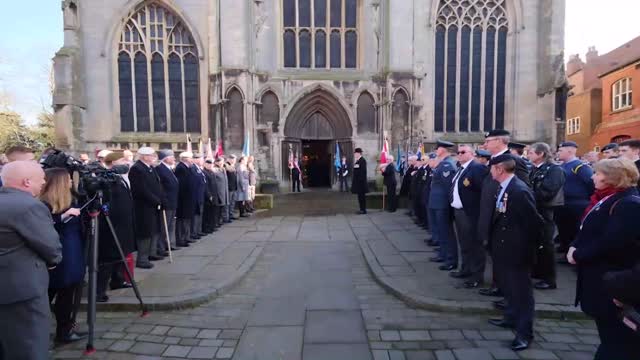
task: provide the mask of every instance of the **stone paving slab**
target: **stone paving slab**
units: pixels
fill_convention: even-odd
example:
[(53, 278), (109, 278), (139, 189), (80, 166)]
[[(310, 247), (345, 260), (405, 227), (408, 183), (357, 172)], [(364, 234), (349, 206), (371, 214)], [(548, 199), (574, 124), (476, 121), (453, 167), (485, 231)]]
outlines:
[[(392, 214), (372, 211), (366, 216), (357, 217), (357, 223), (365, 226), (352, 229), (362, 250), (369, 268), (377, 282), (389, 291), (409, 304), (424, 309), (444, 311), (489, 314), (500, 314), (493, 307), (491, 302), (497, 299), (479, 295), (477, 291), (465, 289), (461, 286), (462, 280), (452, 278), (446, 273), (437, 269), (440, 264), (428, 262), (429, 258), (436, 255), (431, 248), (422, 241), (429, 236), (426, 231), (417, 227), (403, 211)], [(534, 291), (537, 316), (556, 318), (584, 318), (583, 312), (573, 306), (576, 278), (575, 272), (567, 266), (559, 265), (557, 269), (558, 273), (558, 290)], [(491, 266), (487, 266), (484, 283), (489, 284), (491, 277)], [(355, 221), (351, 218), (352, 226)]]
[[(144, 302), (150, 310), (171, 310), (194, 307), (214, 299), (237, 283), (248, 273), (262, 253), (264, 240), (272, 237), (272, 231), (260, 228), (272, 223), (264, 219), (244, 218), (223, 226), (220, 230), (201, 239), (189, 247), (172, 252), (174, 263), (170, 263), (168, 258), (154, 263), (154, 269), (135, 269), (135, 277)], [(132, 289), (122, 289), (108, 292), (110, 302), (97, 304), (98, 311), (135, 311), (139, 309), (139, 304)]]

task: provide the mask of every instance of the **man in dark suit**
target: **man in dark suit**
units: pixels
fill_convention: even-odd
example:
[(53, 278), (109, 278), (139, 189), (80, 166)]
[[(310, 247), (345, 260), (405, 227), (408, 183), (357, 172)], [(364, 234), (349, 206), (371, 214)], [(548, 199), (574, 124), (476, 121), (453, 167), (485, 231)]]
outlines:
[(48, 268), (54, 267), (62, 260), (62, 247), (47, 206), (36, 198), (45, 183), (44, 172), (35, 161), (15, 161), (4, 166), (0, 176), (4, 185), (0, 190), (0, 268), (0, 328), (0, 359), (29, 359), (40, 360), (49, 359), (48, 351), (49, 347), (50, 315), (48, 293), (49, 277)]
[(348, 190), (348, 186), (347, 181), (349, 172), (349, 168), (347, 162), (346, 156), (342, 156), (341, 160), (340, 167), (338, 170), (338, 174), (340, 182), (340, 191), (343, 192), (347, 192)]
[(191, 225), (191, 240), (197, 240), (206, 235), (202, 230), (205, 196), (207, 181), (203, 170), (204, 160), (203, 155), (197, 152), (193, 157), (193, 162), (190, 169), (193, 175), (192, 191), (193, 193), (195, 204), (195, 213)]
[[(480, 204), (480, 215), (478, 221), (478, 228), (480, 240), (489, 249), (491, 249), (490, 242), (488, 236), (491, 223), (491, 215), (495, 206), (495, 197), (499, 184), (488, 175), (483, 183)], [(510, 133), (502, 129), (496, 129), (485, 134), (484, 148), (490, 153), (492, 158), (509, 153), (508, 144), (510, 141)], [(520, 156), (515, 158), (516, 164), (515, 175), (522, 181), (529, 185), (529, 173), (526, 165)], [(483, 295), (494, 296), (502, 296), (500, 290), (494, 286), (489, 287), (491, 288), (480, 289), (479, 293)], [(497, 275), (494, 268), (494, 278), (493, 285), (497, 285), (495, 279)]]
[[(166, 216), (167, 227), (171, 246), (171, 250), (177, 250), (176, 235), (176, 211), (178, 203), (179, 182), (173, 171), (176, 162), (174, 152), (170, 150), (160, 150), (158, 153), (160, 164), (154, 168), (160, 180), (163, 190), (162, 208), (164, 212), (164, 217), (160, 219), (163, 223)], [(168, 251), (166, 241), (167, 236), (164, 224), (161, 225), (161, 232), (163, 237), (158, 243), (158, 248), (162, 251)]]
[(490, 323), (497, 326), (515, 329), (516, 336), (511, 345), (512, 350), (519, 351), (528, 348), (533, 336), (533, 323), (535, 302), (533, 296), (533, 290), (530, 279), (535, 250), (542, 235), (543, 221), (537, 211), (534, 196), (530, 188), (515, 176), (516, 162), (516, 156), (505, 154), (494, 157), (491, 161), (491, 176), (498, 184), (497, 196), (492, 213), (491, 224), (488, 230), (488, 235), (491, 240), (491, 249), (500, 287), (505, 294), (506, 304), (503, 319), (489, 319)]
[(449, 197), (452, 180), (456, 172), (456, 167), (455, 162), (450, 155), (450, 150), (455, 144), (446, 141), (438, 140), (436, 152), (438, 164), (433, 170), (428, 209), (429, 209), (429, 225), (432, 231), (432, 235), (436, 242), (440, 247), (439, 255), (429, 260), (433, 262), (443, 262), (439, 269), (445, 271), (450, 271), (458, 267), (458, 251), (456, 241), (453, 237), (453, 230), (451, 225), (450, 216), (451, 215)]
[[(640, 140), (636, 139), (633, 139), (624, 141), (619, 144), (619, 152), (621, 157), (628, 159), (634, 162), (639, 172), (640, 172)], [(640, 189), (640, 179), (638, 185), (638, 189)]]
[(176, 211), (176, 240), (177, 246), (184, 247), (188, 247), (190, 243), (194, 241), (191, 238), (191, 223), (196, 211), (196, 205), (195, 198), (193, 193), (192, 184), (196, 181), (195, 176), (191, 169), (193, 158), (192, 152), (182, 152), (180, 155), (180, 163), (176, 166), (175, 175), (179, 181), (178, 204)]
[(154, 267), (149, 261), (156, 261), (162, 259), (169, 254), (158, 254), (157, 249), (161, 231), (160, 213), (161, 209), (162, 201), (164, 197), (162, 186), (159, 177), (153, 169), (152, 165), (156, 159), (155, 150), (149, 147), (142, 147), (137, 151), (139, 158), (137, 162), (132, 166), (129, 173), (129, 177), (134, 204), (136, 237), (136, 243), (138, 251), (136, 262), (137, 267), (148, 269)]
[[(435, 167), (437, 157), (435, 153), (424, 154), (424, 159), (425, 159), (421, 174), (422, 174), (417, 186), (422, 186), (420, 204), (423, 210), (423, 220), (421, 224), (423, 228), (429, 231), (432, 230), (429, 223), (429, 200), (433, 175), (433, 171)], [(426, 242), (432, 246), (437, 245), (433, 238), (429, 238)]]
[(215, 183), (217, 187), (217, 196), (214, 200), (215, 205), (217, 208), (217, 212), (219, 216), (218, 222), (219, 220), (218, 226), (221, 225), (225, 217), (225, 210), (229, 203), (229, 196), (226, 172), (224, 168), (224, 158), (220, 157), (215, 159), (213, 170), (212, 168), (215, 179)]
[(383, 183), (386, 188), (387, 194), (387, 199), (386, 210), (390, 212), (395, 212), (397, 208), (396, 187), (397, 187), (396, 172), (395, 165), (393, 162), (394, 160), (392, 156), (388, 155), (386, 164), (382, 165), (381, 170), (383, 177)]
[(237, 199), (237, 191), (238, 189), (236, 169), (236, 163), (237, 157), (233, 154), (231, 154), (228, 160), (225, 164), (225, 168), (227, 176), (229, 196), (229, 204), (226, 209), (228, 214), (226, 218), (227, 218), (231, 221), (236, 219), (234, 216), (234, 209), (236, 205)]
[(204, 173), (206, 177), (206, 182), (205, 199), (202, 226), (203, 233), (211, 233), (216, 231), (219, 224), (219, 214), (217, 210), (216, 202), (218, 198), (218, 187), (216, 183), (216, 178), (213, 172), (213, 159), (206, 159), (204, 166)]
[[(413, 156), (409, 156), (408, 161), (408, 167), (404, 171), (399, 196), (402, 197), (407, 197), (411, 202), (411, 186), (412, 174), (415, 170), (415, 165), (417, 157)], [(410, 205), (409, 208), (408, 215), (411, 216), (413, 215), (413, 206)]]
[(353, 167), (352, 186), (351, 190), (353, 194), (357, 194), (358, 198), (359, 208), (359, 214), (366, 214), (366, 193), (368, 193), (367, 174), (367, 169), (366, 160), (362, 156), (362, 152), (363, 152), (361, 148), (356, 148), (354, 152), (355, 163)]
[(462, 284), (466, 288), (477, 288), (483, 281), (486, 257), (485, 251), (476, 231), (480, 210), (480, 200), (483, 182), (489, 171), (487, 167), (475, 161), (473, 148), (469, 144), (458, 145), (458, 160), (461, 165), (453, 179), (453, 185), (451, 189), (450, 203), (453, 210), (454, 220), (462, 261), (461, 270), (450, 273), (453, 278), (470, 278)]
[(413, 213), (415, 217), (414, 221), (416, 224), (424, 227), (424, 223), (428, 223), (427, 216), (427, 212), (425, 207), (424, 196), (425, 183), (428, 177), (427, 170), (427, 158), (425, 153), (420, 160), (416, 160), (416, 165), (412, 173), (411, 186), (411, 196), (413, 208)]

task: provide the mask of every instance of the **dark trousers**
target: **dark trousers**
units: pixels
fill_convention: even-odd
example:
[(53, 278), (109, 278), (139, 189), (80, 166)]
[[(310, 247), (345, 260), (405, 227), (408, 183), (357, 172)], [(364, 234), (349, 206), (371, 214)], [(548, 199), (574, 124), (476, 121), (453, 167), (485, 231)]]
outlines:
[(556, 285), (556, 263), (553, 239), (555, 229), (554, 216), (554, 208), (540, 208), (538, 211), (544, 220), (543, 229), (543, 237), (540, 245), (536, 252), (536, 262), (533, 268), (532, 277), (538, 279), (542, 280), (552, 285)]
[(200, 234), (202, 233), (202, 225), (203, 217), (202, 219), (204, 208), (204, 203), (199, 206), (198, 212), (199, 213), (195, 214), (191, 222), (191, 228), (190, 233), (192, 238), (194, 238)]
[(340, 181), (340, 191), (343, 192), (347, 192), (348, 190), (347, 177), (345, 176), (341, 176), (339, 177)]
[(423, 214), (424, 214), (422, 223), (427, 229), (427, 230), (431, 231), (430, 221), (430, 217), (428, 216), (429, 212), (429, 209), (428, 196), (424, 197), (423, 195), (423, 198), (421, 202)]
[(531, 270), (530, 266), (520, 264), (516, 265), (507, 265), (502, 263), (502, 259), (494, 259), (495, 263), (494, 269), (500, 274), (497, 278), (500, 288), (504, 294), (507, 305), (504, 311), (504, 320), (514, 325), (514, 329), (518, 335), (526, 339), (531, 339), (533, 335), (533, 327), (535, 303), (533, 295), (533, 288), (530, 279)]
[(124, 268), (125, 264), (120, 260), (110, 262), (104, 262), (99, 264), (98, 272), (97, 277), (97, 290), (96, 292), (98, 296), (105, 295), (108, 287), (110, 283), (116, 285), (122, 284), (125, 281), (123, 273), (125, 270)]
[(429, 215), (430, 217), (429, 222), (431, 227), (432, 235), (440, 246), (439, 256), (444, 259), (446, 265), (450, 265), (457, 266), (458, 262), (458, 253), (456, 240), (452, 233), (452, 227), (450, 219), (450, 209), (429, 209)]
[(178, 218), (176, 224), (176, 241), (178, 246), (184, 245), (190, 240), (191, 232), (191, 219), (182, 219)]
[(56, 320), (56, 337), (62, 337), (66, 335), (72, 330), (76, 320), (76, 316), (79, 309), (82, 294), (83, 282), (80, 282), (61, 289), (48, 289), (49, 301), (52, 305)]
[(300, 192), (300, 177), (298, 176), (292, 176), (292, 192)]
[(210, 202), (206, 202), (204, 208), (202, 227), (202, 231), (206, 233), (213, 232), (219, 225), (219, 207)]
[(413, 210), (414, 214), (419, 222), (424, 222), (424, 220), (428, 215), (427, 216), (428, 212), (425, 209), (425, 205), (423, 201), (422, 200), (422, 194), (423, 193), (419, 192), (417, 193), (412, 195)]
[[(31, 299), (10, 304), (0, 304), (0, 340), (0, 359), (7, 360), (50, 360), (49, 352), (50, 311), (47, 293), (43, 290), (41, 295)], [(2, 289), (2, 291), (13, 291), (10, 289)]]
[(612, 319), (596, 318), (595, 321), (600, 339), (601, 343), (597, 350), (594, 360), (628, 360), (637, 359), (640, 355), (640, 342), (637, 336), (618, 319)]
[(581, 219), (586, 207), (581, 205), (570, 204), (557, 208), (555, 212), (555, 222), (558, 228), (559, 241), (561, 249), (566, 252), (578, 233)]
[(397, 202), (396, 187), (396, 183), (387, 185), (386, 184), (387, 196), (386, 210), (391, 211), (396, 211), (397, 209)]
[(168, 231), (169, 237), (169, 241), (172, 247), (176, 247), (176, 219), (175, 215), (177, 210), (165, 210), (166, 219), (167, 223), (167, 227), (165, 228), (164, 219), (162, 218), (160, 219), (161, 223), (161, 237), (158, 241), (158, 245), (157, 247), (159, 252), (168, 251), (167, 244), (167, 240), (166, 228)]
[(484, 274), (486, 258), (485, 251), (478, 236), (476, 230), (478, 220), (468, 216), (463, 209), (454, 209), (454, 221), (461, 258), (462, 263), (460, 272), (471, 274), (471, 281), (477, 281), (482, 282), (484, 278)]
[(362, 192), (358, 192), (360, 193), (357, 193), (359, 207), (360, 211), (366, 211), (366, 193)]

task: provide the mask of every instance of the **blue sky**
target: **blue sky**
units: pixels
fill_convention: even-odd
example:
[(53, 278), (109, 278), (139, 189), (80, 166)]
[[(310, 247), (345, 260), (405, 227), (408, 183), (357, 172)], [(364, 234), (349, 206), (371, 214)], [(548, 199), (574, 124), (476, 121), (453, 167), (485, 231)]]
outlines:
[[(9, 94), (11, 108), (19, 113), (29, 122), (34, 122), (42, 107), (50, 105), (49, 84), (49, 73), (53, 56), (63, 43), (62, 14), (60, 7), (60, 0), (8, 0), (3, 2), (0, 20), (2, 27), (0, 38), (0, 94)], [(640, 35), (640, 24), (637, 20), (637, 16), (640, 12), (640, 0), (606, 0), (606, 6), (602, 6), (602, 0), (566, 0), (567, 5), (566, 18), (566, 54), (581, 53), (583, 58), (588, 46), (595, 45), (601, 53), (607, 52)]]

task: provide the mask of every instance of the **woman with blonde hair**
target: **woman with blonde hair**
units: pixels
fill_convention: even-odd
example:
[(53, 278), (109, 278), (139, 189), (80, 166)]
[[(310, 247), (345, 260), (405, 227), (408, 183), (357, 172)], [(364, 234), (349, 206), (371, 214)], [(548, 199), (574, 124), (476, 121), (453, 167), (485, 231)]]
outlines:
[(623, 324), (619, 317), (619, 311), (612, 296), (607, 293), (603, 278), (606, 273), (631, 269), (640, 257), (640, 229), (637, 225), (637, 217), (640, 212), (640, 198), (636, 187), (639, 176), (638, 170), (632, 161), (625, 159), (606, 159), (595, 164), (593, 179), (596, 190), (591, 198), (591, 202), (584, 213), (579, 231), (567, 254), (567, 260), (572, 264), (577, 265), (578, 275), (576, 290), (576, 306), (580, 304), (583, 312), (595, 319), (601, 342), (595, 357), (596, 360), (627, 360), (636, 359), (640, 353), (640, 343), (632, 331)]
[(68, 343), (83, 339), (87, 335), (75, 330), (75, 319), (80, 303), (85, 272), (85, 266), (83, 232), (80, 216), (80, 209), (75, 206), (75, 201), (72, 191), (72, 183), (71, 178), (67, 170), (63, 168), (53, 168), (45, 170), (45, 177), (46, 183), (41, 193), (40, 198), (50, 209), (56, 230), (59, 235), (62, 246), (63, 259), (55, 268), (50, 271), (49, 297), (56, 319), (56, 343)]

